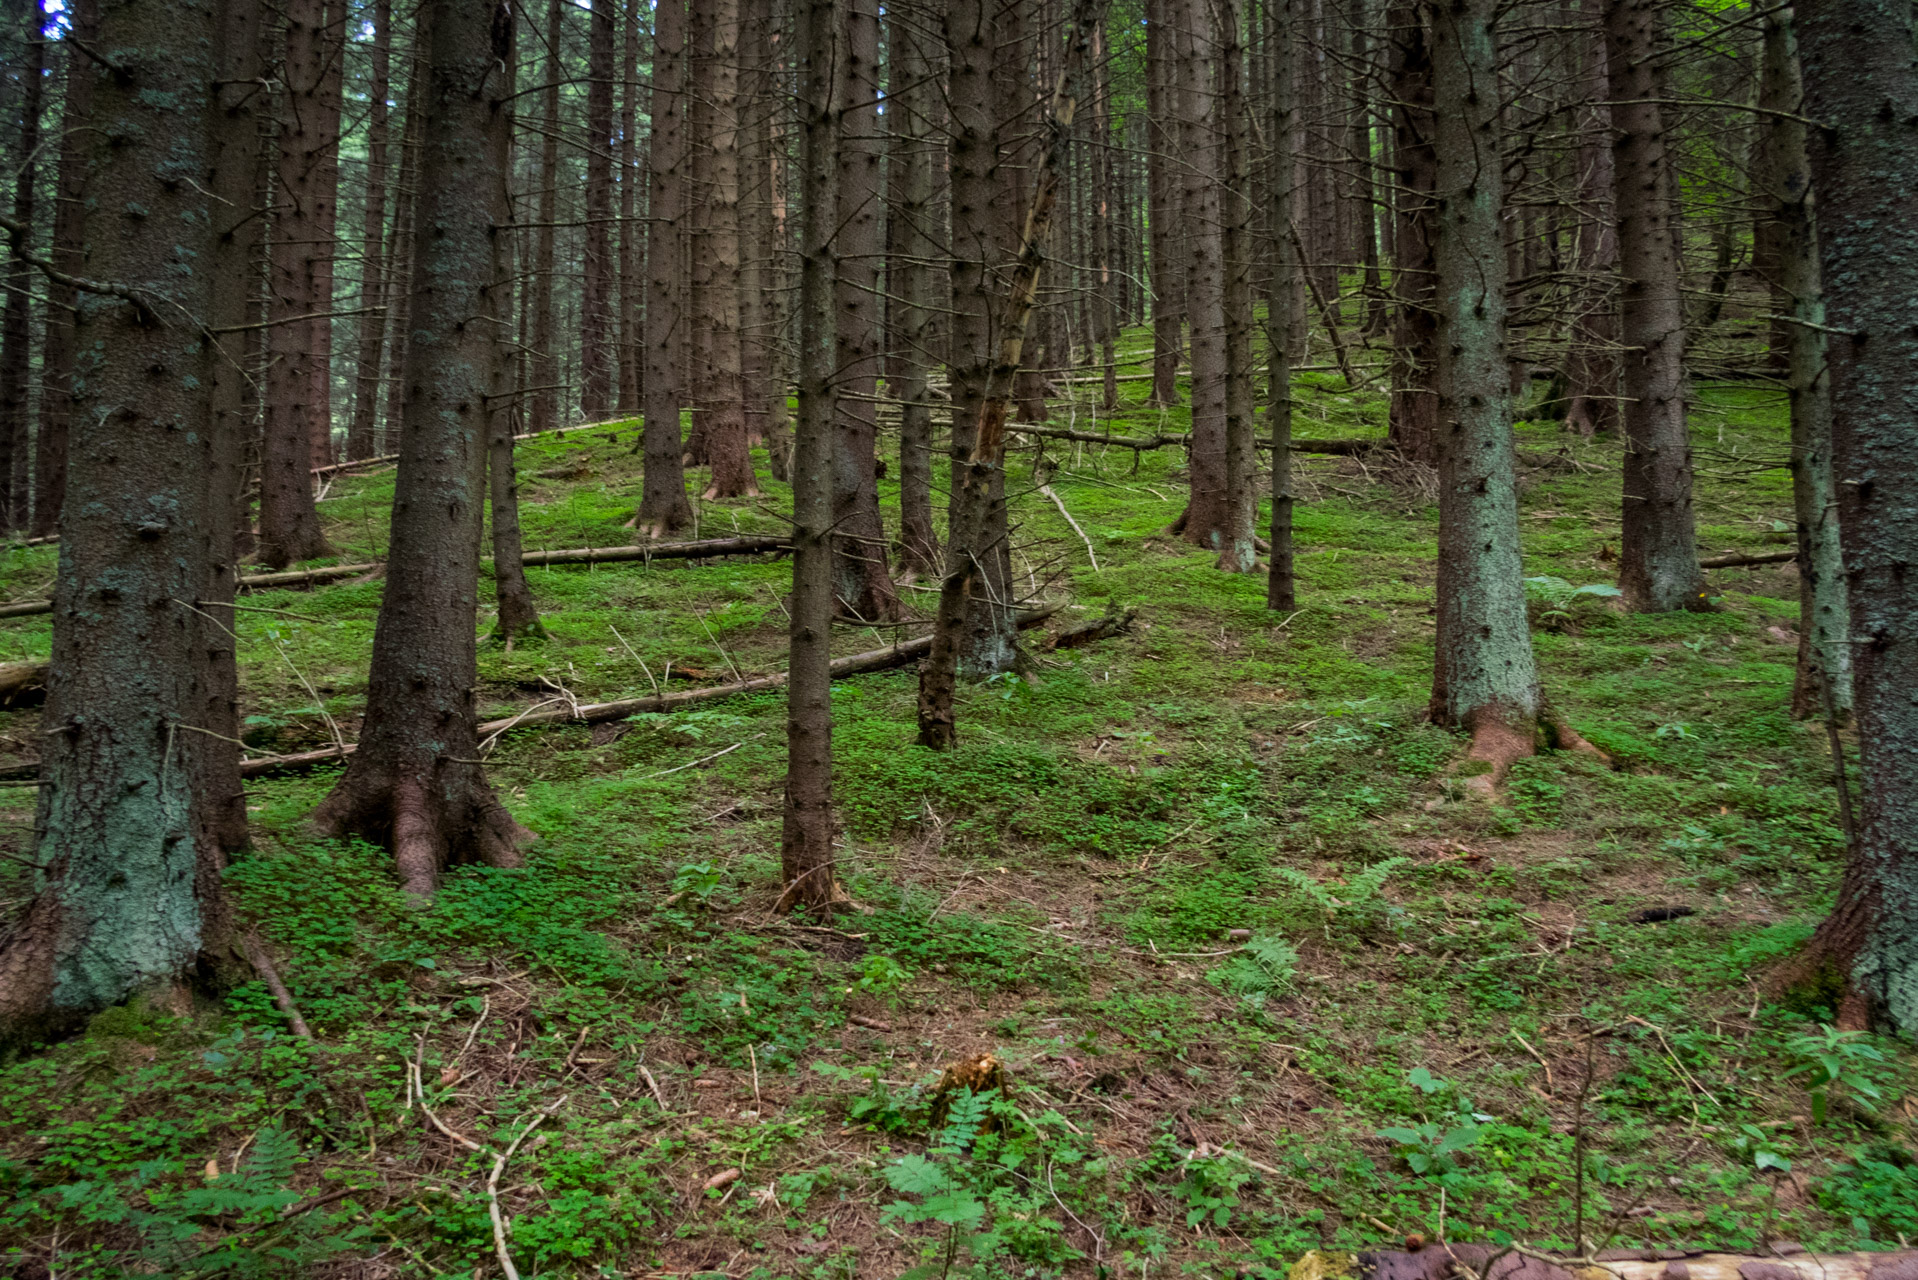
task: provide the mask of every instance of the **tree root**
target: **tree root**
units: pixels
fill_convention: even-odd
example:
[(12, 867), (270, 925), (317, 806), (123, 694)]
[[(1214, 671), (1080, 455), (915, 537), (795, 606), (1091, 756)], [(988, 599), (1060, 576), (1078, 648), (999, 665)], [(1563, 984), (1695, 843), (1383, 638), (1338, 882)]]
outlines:
[(357, 755), (347, 774), (310, 818), (311, 827), (322, 836), (341, 838), (355, 835), (390, 848), (406, 892), (419, 905), (431, 900), (437, 889), (439, 873), (445, 867), (469, 863), (508, 868), (522, 865), (520, 849), (538, 836), (518, 823), (501, 805), (475, 763), (445, 760), (436, 761), (424, 778), (392, 764), (383, 769), (373, 765), (370, 757)]

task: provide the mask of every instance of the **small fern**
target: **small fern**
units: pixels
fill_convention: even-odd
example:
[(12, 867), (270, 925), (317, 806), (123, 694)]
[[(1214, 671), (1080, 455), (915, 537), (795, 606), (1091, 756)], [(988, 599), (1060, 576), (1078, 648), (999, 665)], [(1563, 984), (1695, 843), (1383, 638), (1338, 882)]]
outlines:
[(1251, 1008), (1261, 1008), (1268, 997), (1283, 991), (1290, 985), (1295, 973), (1298, 956), (1296, 949), (1284, 938), (1272, 935), (1261, 935), (1253, 938), (1225, 964), (1209, 972), (1208, 979), (1226, 991), (1239, 995)]
[(1408, 857), (1396, 856), (1372, 865), (1350, 877), (1337, 893), (1309, 875), (1292, 868), (1275, 867), (1276, 874), (1319, 911), (1328, 936), (1334, 923), (1355, 932), (1369, 932), (1385, 922), (1395, 911), (1382, 898), (1383, 885), (1392, 875), (1411, 862)]

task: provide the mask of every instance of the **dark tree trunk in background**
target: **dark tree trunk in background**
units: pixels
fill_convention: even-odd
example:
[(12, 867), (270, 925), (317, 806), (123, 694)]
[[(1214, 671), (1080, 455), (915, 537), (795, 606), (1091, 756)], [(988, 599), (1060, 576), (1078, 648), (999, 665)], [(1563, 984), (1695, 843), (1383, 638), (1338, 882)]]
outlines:
[(584, 250), (580, 316), (581, 384), (580, 411), (585, 422), (606, 418), (613, 407), (617, 336), (613, 313), (615, 285), (611, 235), (612, 225), (613, 84), (617, 0), (592, 0), (589, 25)]
[(1675, 188), (1659, 99), (1668, 96), (1660, 66), (1659, 0), (1609, 0), (1606, 16), (1608, 82), (1613, 102), (1615, 203), (1623, 287), (1620, 336), (1623, 350), (1622, 425), (1625, 440), (1623, 522), (1620, 552), (1620, 585), (1630, 609), (1654, 612), (1707, 608), (1705, 583), (1698, 563), (1692, 502), (1692, 461), (1686, 421), (1685, 339), (1680, 270), (1674, 226)]
[(1431, 54), (1422, 6), (1394, 3), (1388, 11), (1390, 38), (1388, 77), (1393, 98), (1394, 150), (1399, 200), (1394, 239), (1394, 298), (1396, 310), (1392, 352), (1393, 368), (1388, 433), (1392, 447), (1411, 462), (1434, 464), (1439, 400), (1435, 384), (1438, 340), (1434, 288), (1433, 230), (1436, 169)]
[(1835, 908), (1813, 939), (1811, 960), (1850, 979), (1841, 1021), (1854, 1026), (1869, 1021), (1908, 1037), (1918, 1032), (1918, 705), (1918, 577), (1911, 569), (1918, 556), (1918, 68), (1913, 61), (1914, 12), (1903, 0), (1800, 0), (1796, 13), (1805, 87), (1803, 114), (1822, 123), (1810, 139), (1827, 307), (1833, 411), (1833, 452), (1854, 645), (1853, 688), (1863, 790), (1857, 830)]
[[(952, 414), (951, 450), (955, 482), (972, 447), (993, 364), (993, 267), (1002, 260), (999, 241), (1002, 220), (996, 203), (1004, 197), (995, 159), (997, 136), (992, 68), (998, 33), (991, 16), (994, 0), (949, 0), (944, 18), (950, 62), (948, 97), (951, 117), (947, 130), (952, 242), (949, 379)], [(1011, 669), (1016, 655), (1010, 579), (1010, 548), (1002, 468), (995, 468), (987, 481), (982, 533), (966, 554), (977, 563), (978, 581), (969, 609), (959, 657), (960, 669), (984, 677)], [(957, 482), (948, 485), (948, 537), (962, 519), (962, 496)]]
[(530, 431), (548, 432), (559, 425), (559, 384), (561, 380), (554, 300), (558, 206), (560, 116), (560, 82), (565, 76), (562, 47), (564, 0), (549, 0), (546, 28), (546, 55), (543, 68), (541, 154), (532, 271), (533, 290), (530, 377), (532, 386)]
[(495, 238), (511, 236), (506, 168), (509, 87), (497, 68), (511, 65), (512, 19), (504, 0), (432, 0), (431, 71), (417, 201), (418, 250), (412, 280), (412, 322), (418, 340), (411, 344), (386, 581), (373, 645), (365, 721), (345, 774), (312, 817), (317, 829), (335, 836), (356, 835), (392, 847), (404, 887), (417, 900), (432, 896), (442, 867), (474, 859), (496, 866), (516, 866), (525, 832), (500, 805), (479, 766), (475, 707), (477, 578), (492, 413), (505, 411), (490, 393), (510, 298), (511, 280), (497, 279)]
[(932, 424), (928, 372), (932, 359), (933, 259), (940, 256), (945, 237), (936, 222), (933, 173), (942, 102), (941, 85), (934, 77), (925, 13), (894, 3), (889, 9), (888, 49), (893, 88), (888, 98), (893, 150), (889, 169), (894, 265), (888, 277), (893, 300), (888, 389), (901, 403), (899, 564), (907, 576), (932, 575), (939, 570), (938, 544), (932, 518)]
[(337, 151), (336, 116), (327, 110), (328, 55), (323, 0), (290, 0), (286, 7), (282, 105), (269, 274), (265, 427), (263, 443), (258, 559), (272, 568), (333, 553), (319, 522), (310, 470), (315, 464), (326, 405), (315, 400), (325, 376), (314, 367), (323, 362), (312, 315), (324, 307), (319, 287), (331, 274), (321, 270), (323, 223), (331, 193), (325, 191), (329, 156)]
[(1153, 297), (1154, 358), (1152, 391), (1149, 403), (1159, 406), (1180, 404), (1177, 375), (1182, 358), (1186, 276), (1181, 221), (1176, 212), (1180, 204), (1178, 170), (1181, 158), (1176, 123), (1176, 89), (1173, 78), (1176, 42), (1169, 11), (1181, 0), (1146, 0), (1146, 16), (1148, 221)]
[(640, 304), (644, 283), (639, 261), (642, 229), (637, 220), (637, 120), (639, 35), (642, 0), (625, 0), (621, 57), (618, 169), (619, 179), (619, 224), (617, 329), (619, 334), (617, 412), (622, 418), (639, 414), (643, 339)]
[[(31, 444), (29, 432), (30, 392), (31, 299), (35, 273), (25, 260), (16, 256), (9, 259), (7, 299), (0, 317), (0, 534), (28, 526), (31, 520), (30, 476)], [(20, 81), (18, 147), (13, 160), (14, 180), (13, 219), (24, 228), (34, 225), (46, 42), (42, 38), (46, 18), (40, 0), (32, 0), (16, 17), (18, 34), (27, 46), (18, 74)]]
[(1789, 11), (1765, 18), (1760, 83), (1760, 135), (1753, 175), (1753, 192), (1761, 213), (1755, 227), (1768, 265), (1773, 295), (1791, 321), (1770, 330), (1774, 343), (1782, 338), (1791, 418), (1793, 490), (1797, 526), (1801, 616), (1798, 660), (1792, 696), (1792, 713), (1801, 719), (1829, 713), (1843, 720), (1851, 708), (1851, 656), (1846, 625), (1848, 606), (1840, 535), (1838, 495), (1834, 492), (1831, 451), (1832, 412), (1824, 300), (1818, 260), (1819, 248), (1802, 104), (1803, 88)]
[(655, 12), (651, 134), (649, 141), (649, 200), (643, 427), (645, 463), (642, 497), (636, 520), (640, 537), (658, 539), (691, 525), (693, 514), (686, 494), (682, 454), (681, 409), (685, 392), (679, 355), (685, 312), (680, 286), (682, 263), (681, 219), (686, 208), (684, 115), (687, 15), (683, 0), (659, 0)]
[(1267, 301), (1266, 333), (1269, 347), (1268, 406), (1273, 470), (1267, 608), (1290, 612), (1297, 607), (1293, 546), (1292, 431), (1292, 343), (1302, 288), (1301, 274), (1288, 232), (1294, 208), (1298, 122), (1296, 90), (1296, 59), (1291, 45), (1297, 37), (1294, 0), (1267, 0), (1271, 5), (1270, 39), (1271, 93), (1268, 119), (1273, 156), (1267, 204), (1265, 248), (1273, 278)]
[(742, 388), (747, 439), (766, 443), (772, 476), (783, 481), (790, 479), (791, 443), (786, 426), (786, 392), (780, 364), (779, 331), (781, 276), (778, 264), (783, 247), (774, 217), (778, 192), (775, 176), (774, 120), (783, 112), (786, 98), (777, 90), (770, 0), (744, 0), (741, 36), (741, 256), (740, 321)]
[(383, 311), (386, 289), (383, 254), (386, 218), (386, 189), (388, 158), (388, 101), (389, 97), (392, 0), (376, 0), (374, 5), (367, 131), (368, 160), (362, 227), (363, 262), (358, 305), (354, 398), (347, 439), (347, 458), (360, 459), (373, 456), (385, 317)]
[(1259, 468), (1254, 403), (1251, 203), (1249, 197), (1249, 131), (1243, 85), (1245, 55), (1237, 0), (1216, 0), (1220, 40), (1218, 108), (1223, 117), (1219, 131), (1223, 160), (1220, 199), (1224, 377), (1223, 422), (1226, 498), (1218, 567), (1225, 572), (1251, 572), (1255, 566), (1254, 545), (1258, 505), (1257, 483)]
[(212, 490), (211, 353), (197, 327), (210, 313), (212, 272), (176, 272), (180, 253), (212, 261), (211, 201), (200, 185), (210, 169), (208, 88), (220, 75), (215, 61), (221, 29), (212, 0), (131, 0), (104, 8), (97, 37), (118, 58), (118, 76), (76, 62), (75, 74), (93, 78), (86, 227), (89, 275), (130, 285), (155, 301), (146, 307), (92, 294), (82, 299), (75, 341), (99, 360), (79, 386), (54, 613), (53, 650), (42, 727), (35, 898), (0, 946), (0, 1040), (12, 1045), (67, 1029), (95, 1011), (137, 996), (185, 1013), (184, 987), (206, 953), (218, 947), (218, 880), (201, 869), (209, 850), (198, 787), (202, 755), (235, 748), (182, 726), (200, 725), (206, 696), (206, 620), (192, 608), (217, 553)]
[(710, 341), (709, 393), (702, 407), (711, 475), (705, 499), (758, 496), (745, 423), (740, 324), (740, 134), (739, 73), (740, 0), (709, 0), (712, 9), (711, 112), (712, 184), (708, 206), (708, 237), (703, 252), (710, 276), (703, 298)]
[(1468, 758), (1490, 768), (1465, 780), (1489, 792), (1515, 760), (1533, 754), (1540, 708), (1539, 682), (1531, 644), (1519, 543), (1516, 466), (1506, 354), (1506, 253), (1502, 238), (1504, 199), (1501, 167), (1484, 163), (1501, 152), (1496, 44), (1492, 28), (1497, 0), (1443, 0), (1432, 7), (1431, 28), (1437, 174), (1434, 258), (1439, 326), (1437, 458), (1440, 512), (1435, 660), (1431, 713), (1434, 722), (1471, 733)]
[[(1620, 423), (1617, 299), (1613, 276), (1618, 264), (1618, 240), (1614, 206), (1612, 127), (1605, 38), (1601, 27), (1577, 34), (1585, 55), (1581, 90), (1584, 101), (1576, 108), (1581, 137), (1575, 155), (1579, 219), (1575, 225), (1574, 262), (1580, 273), (1565, 371), (1565, 421), (1567, 429), (1586, 437), (1616, 431)], [(1586, 0), (1585, 13), (1602, 13), (1603, 0)]]
[[(64, 495), (71, 416), (71, 392), (75, 365), (74, 314), (78, 294), (71, 287), (50, 279), (46, 285), (47, 301), (42, 363), (42, 391), (35, 451), (31, 536), (46, 537), (57, 534)], [(89, 119), (94, 82), (91, 62), (75, 48), (69, 48), (64, 57), (64, 92), (58, 174), (52, 223), (51, 259), (58, 270), (73, 276), (86, 274), (85, 249), (82, 235), (87, 157), (85, 127)], [(81, 41), (97, 47), (98, 0), (79, 0), (70, 7), (71, 30)]]
[(1109, 413), (1119, 408), (1117, 385), (1116, 346), (1119, 324), (1115, 298), (1115, 215), (1120, 198), (1116, 183), (1111, 113), (1111, 77), (1104, 31), (1095, 32), (1093, 108), (1091, 117), (1092, 255), (1092, 266), (1095, 276), (1092, 332), (1088, 334), (1088, 349), (1096, 343), (1104, 380), (1100, 408)]
[(1209, 0), (1174, 0), (1175, 24), (1178, 28), (1177, 100), (1184, 193), (1182, 203), (1189, 247), (1186, 298), (1191, 325), (1192, 395), (1188, 503), (1176, 526), (1188, 542), (1219, 551), (1227, 544), (1228, 473), (1226, 427), (1226, 325), (1221, 233), (1219, 100), (1209, 70), (1217, 64), (1217, 37)]
[(350, 0), (328, 0), (318, 39), (321, 74), (316, 99), (320, 145), (314, 156), (315, 167), (311, 182), (313, 243), (305, 248), (311, 258), (313, 315), (309, 323), (307, 372), (313, 383), (310, 395), (312, 466), (326, 466), (336, 461), (333, 437), (332, 392), (332, 344), (339, 177), (339, 154), (342, 132), (344, 67)]
[(801, 137), (800, 170), (804, 176), (798, 346), (799, 411), (793, 464), (794, 552), (789, 634), (787, 766), (783, 811), (779, 910), (830, 910), (847, 899), (836, 878), (834, 846), (832, 710), (830, 695), (830, 646), (834, 604), (831, 529), (833, 523), (834, 389), (838, 206), (839, 95), (835, 84), (845, 0), (804, 0), (796, 14)]
[(880, 288), (882, 253), (880, 166), (882, 151), (878, 110), (879, 64), (879, 0), (848, 0), (843, 76), (840, 81), (838, 286), (836, 440), (833, 467), (834, 589), (840, 610), (867, 621), (895, 618), (899, 605), (889, 577), (885, 534), (879, 511), (876, 480), (877, 378), (880, 371)]
[(427, 53), (430, 42), (431, 6), (421, 5), (416, 11), (406, 93), (406, 115), (395, 196), (394, 247), (389, 256), (387, 390), (381, 453), (396, 450), (408, 389), (405, 382), (405, 369), (411, 342), (411, 283), (416, 246), (415, 215), (429, 76)]
[(682, 366), (683, 404), (693, 410), (683, 456), (686, 465), (703, 466), (708, 462), (709, 402), (713, 393), (713, 333), (708, 295), (712, 288), (713, 270), (708, 236), (712, 194), (713, 139), (713, 18), (711, 5), (695, 2), (690, 5), (686, 63), (687, 75), (682, 138), (686, 149), (685, 199), (680, 216), (685, 335), (678, 351)]

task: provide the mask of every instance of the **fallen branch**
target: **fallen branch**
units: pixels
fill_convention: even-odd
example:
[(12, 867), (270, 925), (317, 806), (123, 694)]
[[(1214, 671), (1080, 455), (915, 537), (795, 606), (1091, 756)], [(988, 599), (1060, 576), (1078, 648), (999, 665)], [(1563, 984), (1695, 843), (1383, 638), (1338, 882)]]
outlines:
[(1128, 632), (1137, 614), (1137, 608), (1128, 608), (1121, 613), (1110, 613), (1099, 619), (1064, 630), (1055, 637), (1049, 647), (1054, 650), (1079, 648), (1112, 636)]
[(0, 664), (0, 707), (10, 707), (21, 704), (44, 691), (50, 663), (42, 662), (22, 662), (16, 663)]
[(1769, 552), (1732, 553), (1700, 559), (1700, 568), (1705, 569), (1730, 568), (1792, 562), (1798, 557), (1795, 549)]
[(506, 1227), (499, 1205), (497, 1188), (499, 1180), (506, 1166), (527, 1136), (566, 1101), (564, 1097), (550, 1107), (539, 1112), (521, 1131), (505, 1151), (496, 1158), (485, 1186), (497, 1255), (506, 1280), (521, 1280), (510, 1254), (506, 1239)]
[[(401, 458), (398, 452), (310, 468), (315, 477), (329, 476), (353, 471), (362, 468), (395, 463)], [(578, 424), (568, 427), (539, 432), (521, 433), (513, 437), (515, 441), (558, 437), (575, 432), (616, 427), (633, 420), (629, 417)]]
[(293, 1035), (312, 1042), (314, 1036), (293, 1001), (289, 991), (280, 977), (263, 945), (250, 933), (242, 932), (239, 939), (242, 950), (249, 962), (267, 986), (277, 1006), (287, 1018)]
[(1063, 502), (1049, 484), (1039, 485), (1038, 490), (1052, 501), (1068, 524), (1081, 539), (1087, 549), (1091, 566), (1094, 572), (1099, 572), (1100, 568), (1090, 539), (1068, 510)]

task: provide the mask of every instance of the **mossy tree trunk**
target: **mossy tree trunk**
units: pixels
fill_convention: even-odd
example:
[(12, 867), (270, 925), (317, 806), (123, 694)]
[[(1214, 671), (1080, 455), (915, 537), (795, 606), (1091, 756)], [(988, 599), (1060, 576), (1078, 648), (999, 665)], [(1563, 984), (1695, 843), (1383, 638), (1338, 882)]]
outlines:
[(215, 937), (208, 937), (209, 899), (218, 898), (217, 851), (208, 847), (201, 790), (205, 753), (235, 749), (201, 731), (207, 691), (208, 619), (195, 605), (232, 522), (213, 506), (212, 350), (201, 329), (213, 301), (212, 201), (203, 187), (211, 168), (209, 90), (219, 76), (220, 23), (213, 0), (104, 0), (97, 36), (121, 70), (111, 75), (90, 61), (75, 68), (93, 80), (84, 241), (91, 246), (88, 274), (130, 286), (142, 301), (82, 293), (76, 317), (77, 349), (91, 354), (78, 397), (57, 583), (36, 831), (37, 895), (0, 950), (0, 1039), (19, 1041), (66, 1028), (92, 1012), (138, 995), (177, 1004)]
[(1914, 12), (1905, 0), (1800, 0), (1796, 11), (1805, 89), (1804, 114), (1823, 123), (1810, 139), (1826, 297), (1833, 407), (1833, 455), (1854, 646), (1853, 682), (1862, 782), (1858, 829), (1835, 909), (1814, 938), (1812, 955), (1850, 977), (1849, 1021), (1881, 1023), (1907, 1036), (1918, 1034), (1918, 698), (1918, 439), (1918, 67), (1913, 60)]
[(1518, 532), (1516, 470), (1506, 349), (1506, 255), (1502, 241), (1503, 199), (1494, 0), (1444, 0), (1430, 11), (1435, 114), (1436, 204), (1434, 255), (1437, 315), (1439, 412), (1436, 437), (1440, 511), (1435, 665), (1431, 710), (1433, 721), (1471, 733), (1470, 757), (1491, 767), (1475, 777), (1494, 783), (1514, 759), (1532, 754), (1541, 697), (1528, 626)]
[(1622, 292), (1620, 341), (1624, 345), (1621, 418), (1625, 441), (1620, 580), (1627, 606), (1639, 612), (1708, 608), (1705, 580), (1698, 563), (1692, 500), (1693, 472), (1686, 418), (1685, 334), (1677, 240), (1673, 223), (1676, 210), (1673, 164), (1666, 137), (1661, 100), (1666, 97), (1660, 45), (1661, 0), (1609, 0), (1606, 13), (1607, 67), (1615, 131), (1614, 176)]
[(417, 248), (410, 287), (413, 340), (409, 348), (387, 578), (373, 644), (365, 722), (346, 773), (313, 815), (316, 828), (334, 836), (357, 835), (392, 847), (405, 888), (417, 899), (431, 897), (442, 867), (463, 860), (517, 866), (519, 845), (529, 836), (500, 806), (480, 767), (475, 727), (477, 577), (487, 464), (496, 346), (509, 314), (510, 278), (497, 278), (495, 238), (512, 234), (502, 131), (511, 129), (501, 65), (510, 65), (512, 14), (504, 0), (432, 0), (430, 78), (416, 208)]

